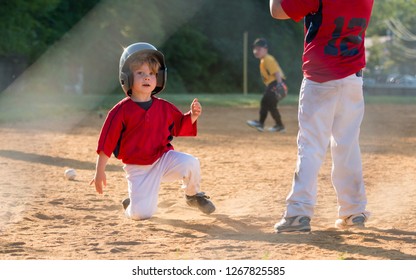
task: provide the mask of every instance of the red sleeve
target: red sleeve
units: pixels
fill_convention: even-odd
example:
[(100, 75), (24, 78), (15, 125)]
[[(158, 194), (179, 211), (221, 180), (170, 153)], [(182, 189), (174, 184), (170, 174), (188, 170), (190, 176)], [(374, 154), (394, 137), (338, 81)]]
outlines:
[(124, 127), (123, 122), (123, 106), (125, 103), (123, 99), (123, 101), (114, 106), (109, 112), (104, 123), (100, 133), (97, 150), (97, 153), (101, 153), (99, 152), (102, 151), (109, 157), (111, 157), (111, 155), (115, 149), (119, 140)]
[(169, 104), (171, 105), (171, 109), (173, 116), (174, 124), (173, 131), (172, 129), (173, 136), (196, 136), (197, 134), (197, 121), (196, 121), (192, 124), (191, 116), (191, 112), (190, 111), (184, 114), (175, 106), (173, 104)]
[(196, 136), (197, 134), (197, 121), (195, 121), (192, 125), (191, 114), (190, 112), (186, 112), (188, 113), (184, 114), (180, 122), (179, 129), (177, 132), (177, 136)]
[(281, 4), (282, 8), (289, 17), (295, 21), (298, 22), (304, 18), (307, 15), (311, 13), (317, 12), (319, 8), (319, 0), (282, 0)]

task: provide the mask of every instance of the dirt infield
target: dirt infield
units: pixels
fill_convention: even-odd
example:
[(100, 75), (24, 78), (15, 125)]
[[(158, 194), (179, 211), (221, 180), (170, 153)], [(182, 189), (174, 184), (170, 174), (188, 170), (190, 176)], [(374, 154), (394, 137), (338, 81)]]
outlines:
[[(290, 188), (296, 157), (297, 106), (285, 105), (280, 107), (287, 130), (286, 134), (260, 133), (245, 125), (245, 120), (257, 117), (257, 108), (205, 107), (199, 123), (199, 135), (195, 138), (176, 138), (173, 143), (177, 150), (193, 154), (201, 160), (203, 174), (203, 190), (211, 196), (218, 210), (210, 216), (206, 216), (186, 206), (179, 184), (163, 184), (160, 194), (159, 209), (153, 219), (142, 221), (133, 221), (124, 217), (120, 201), (127, 196), (127, 188), (120, 162), (112, 158), (107, 167), (108, 185), (103, 195), (96, 194), (94, 188), (88, 185), (94, 173), (96, 140), (103, 121), (97, 113), (66, 119), (63, 126), (59, 120), (10, 125), (2, 123), (0, 129), (0, 259), (121, 259), (199, 259), (286, 259), (290, 260), (305, 259), (416, 259), (416, 105), (395, 105), (371, 104), (366, 106), (366, 115), (362, 126), (361, 139), (364, 173), (369, 203), (368, 208), (373, 214), (365, 230), (339, 231), (333, 227), (336, 217), (336, 200), (330, 179), (331, 162), (329, 152), (319, 175), (319, 196), (310, 234), (274, 234), (273, 226), (280, 218), (285, 208), (285, 198)], [(65, 168), (75, 168), (78, 174), (76, 181), (66, 181), (63, 175)]]

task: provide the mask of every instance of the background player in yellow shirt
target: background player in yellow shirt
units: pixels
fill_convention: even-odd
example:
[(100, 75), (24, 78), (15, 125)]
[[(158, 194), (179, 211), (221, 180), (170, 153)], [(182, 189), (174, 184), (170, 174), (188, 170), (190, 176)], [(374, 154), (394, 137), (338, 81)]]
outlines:
[(285, 132), (285, 128), (282, 122), (280, 113), (277, 108), (277, 103), (287, 95), (287, 88), (284, 82), (285, 76), (281, 68), (275, 58), (268, 53), (268, 44), (265, 38), (257, 38), (253, 44), (253, 55), (260, 60), (260, 73), (266, 88), (260, 103), (259, 120), (251, 120), (247, 121), (248, 125), (262, 132), (264, 131), (264, 124), (269, 111), (276, 124), (267, 130), (274, 132)]

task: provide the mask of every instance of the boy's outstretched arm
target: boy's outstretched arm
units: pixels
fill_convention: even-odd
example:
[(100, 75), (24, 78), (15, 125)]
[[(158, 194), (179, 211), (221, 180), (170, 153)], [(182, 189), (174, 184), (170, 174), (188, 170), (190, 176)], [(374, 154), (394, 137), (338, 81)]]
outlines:
[(105, 168), (109, 159), (109, 157), (102, 151), (101, 150), (97, 158), (96, 169), (96, 171), (93, 179), (91, 180), (90, 185), (95, 184), (96, 191), (100, 194), (103, 194), (103, 187), (106, 186), (106, 179)]
[(195, 98), (192, 103), (191, 106), (191, 117), (192, 123), (196, 123), (195, 122), (201, 114), (202, 112), (202, 107), (197, 98)]
[(283, 9), (281, 5), (282, 0), (270, 0), (269, 4), (270, 8), (270, 12), (273, 18), (280, 19), (288, 19), (290, 18)]

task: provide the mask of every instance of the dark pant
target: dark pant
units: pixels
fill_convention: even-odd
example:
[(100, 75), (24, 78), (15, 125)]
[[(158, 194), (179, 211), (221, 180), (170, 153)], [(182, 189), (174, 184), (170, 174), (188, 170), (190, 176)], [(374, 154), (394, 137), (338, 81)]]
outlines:
[(259, 122), (264, 125), (268, 113), (269, 111), (272, 117), (275, 121), (276, 125), (283, 126), (282, 119), (281, 121), (281, 116), (277, 108), (278, 101), (276, 95), (276, 91), (277, 81), (273, 82), (267, 86), (260, 103), (260, 111), (259, 113), (260, 117)]

